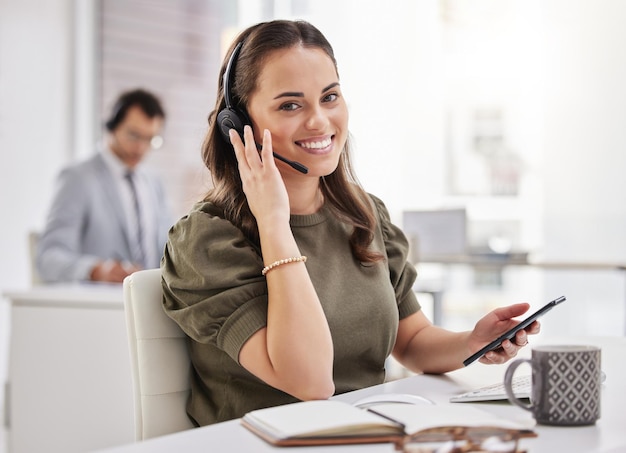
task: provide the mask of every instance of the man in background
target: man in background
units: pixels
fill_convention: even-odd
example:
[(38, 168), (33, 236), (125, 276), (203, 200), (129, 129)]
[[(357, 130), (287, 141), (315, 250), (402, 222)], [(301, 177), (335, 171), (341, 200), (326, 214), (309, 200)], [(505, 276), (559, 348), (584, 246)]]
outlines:
[(140, 166), (149, 149), (160, 147), (162, 141), (159, 135), (165, 119), (165, 113), (158, 98), (145, 90), (137, 89), (122, 94), (115, 104), (106, 125), (107, 132), (106, 143), (95, 155), (84, 161), (66, 167), (60, 173), (45, 228), (37, 244), (36, 263), (40, 279), (45, 282), (76, 281), (92, 281), (122, 282), (126, 276), (137, 270), (158, 267), (172, 220), (160, 180)]

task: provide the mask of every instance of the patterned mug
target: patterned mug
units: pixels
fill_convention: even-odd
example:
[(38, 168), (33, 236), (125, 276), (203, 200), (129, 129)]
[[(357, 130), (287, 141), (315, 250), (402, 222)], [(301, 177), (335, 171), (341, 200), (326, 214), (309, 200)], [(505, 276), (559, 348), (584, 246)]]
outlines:
[[(531, 359), (517, 359), (510, 364), (505, 374), (504, 385), (509, 400), (514, 404), (531, 412), (538, 423), (548, 425), (574, 426), (579, 425), (593, 425), (600, 417), (600, 398), (602, 377), (601, 364), (601, 352), (598, 347), (583, 345), (554, 345), (533, 347)], [(529, 405), (515, 396), (512, 387), (513, 374), (521, 363), (529, 363), (532, 368), (532, 383)]]

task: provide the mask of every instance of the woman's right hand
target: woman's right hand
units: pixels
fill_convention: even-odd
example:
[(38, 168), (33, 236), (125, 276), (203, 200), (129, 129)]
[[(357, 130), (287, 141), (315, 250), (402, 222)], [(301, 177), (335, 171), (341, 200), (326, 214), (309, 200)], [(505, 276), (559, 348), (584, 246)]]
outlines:
[[(300, 399), (326, 399), (334, 393), (333, 370), (333, 345), (329, 327), (323, 310), (306, 268), (302, 263), (282, 266), (266, 275), (268, 294), (267, 326), (259, 330), (244, 343), (239, 354), (239, 360), (243, 367), (268, 384)], [(230, 130), (230, 137), (235, 149), (244, 191), (251, 210), (257, 221), (264, 264), (268, 265), (278, 260), (301, 255), (289, 224), (290, 209), (288, 192), (274, 160), (271, 136), (269, 130), (264, 130), (262, 150), (259, 154), (250, 126), (245, 126), (244, 131), (245, 147), (236, 131)]]
[(274, 161), (271, 134), (266, 128), (263, 134), (263, 143), (262, 150), (258, 152), (251, 126), (245, 125), (244, 130), (245, 146), (236, 130), (231, 129), (229, 133), (236, 155), (244, 192), (251, 210), (261, 228), (262, 224), (274, 225), (278, 222), (288, 222), (290, 214), (289, 199), (287, 191), (281, 175)]

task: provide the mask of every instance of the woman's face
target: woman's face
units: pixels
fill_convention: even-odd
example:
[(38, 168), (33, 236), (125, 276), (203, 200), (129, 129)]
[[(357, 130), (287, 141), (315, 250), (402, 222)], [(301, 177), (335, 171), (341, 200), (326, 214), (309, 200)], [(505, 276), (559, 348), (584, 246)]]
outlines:
[[(276, 51), (267, 58), (260, 73), (256, 89), (249, 98), (248, 109), (257, 141), (262, 144), (261, 138), (264, 129), (268, 129), (272, 136), (273, 150), (287, 158), (301, 163), (309, 168), (309, 176), (326, 176), (336, 169), (340, 155), (348, 136), (348, 113), (346, 104), (342, 95), (337, 74), (332, 60), (323, 50), (316, 48), (305, 48), (300, 45)], [(294, 170), (277, 160), (277, 164), (282, 172)]]

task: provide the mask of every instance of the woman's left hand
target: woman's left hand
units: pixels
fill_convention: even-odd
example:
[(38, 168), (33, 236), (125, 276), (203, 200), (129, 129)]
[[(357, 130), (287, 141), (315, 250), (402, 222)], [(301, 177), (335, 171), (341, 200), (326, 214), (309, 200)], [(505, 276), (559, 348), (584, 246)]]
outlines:
[[(519, 303), (509, 306), (495, 309), (479, 320), (474, 329), (470, 334), (469, 343), (470, 348), (473, 353), (477, 351), (519, 323), (520, 321), (512, 319), (525, 313), (530, 306), (526, 303)], [(528, 344), (528, 335), (537, 334), (540, 330), (540, 323), (535, 321), (524, 329), (520, 330), (512, 340), (504, 340), (501, 346), (497, 349), (486, 353), (479, 361), (486, 364), (501, 364), (516, 356), (519, 350)]]

